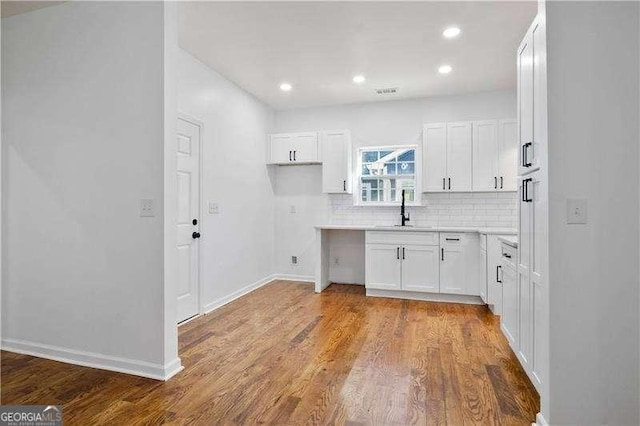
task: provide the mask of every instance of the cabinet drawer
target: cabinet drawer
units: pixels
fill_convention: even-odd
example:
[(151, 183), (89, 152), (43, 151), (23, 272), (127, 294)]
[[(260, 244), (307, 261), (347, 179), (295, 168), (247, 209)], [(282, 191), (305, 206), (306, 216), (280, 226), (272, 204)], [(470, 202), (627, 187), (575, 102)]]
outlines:
[(509, 245), (503, 243), (501, 247), (501, 258), (503, 263), (508, 267), (515, 269), (516, 262), (517, 258), (517, 250), (513, 247)]
[(438, 245), (438, 232), (404, 231), (366, 231), (366, 244), (389, 244), (400, 245), (407, 244), (430, 245)]
[(448, 233), (440, 232), (440, 245), (465, 245), (468, 240), (468, 236), (464, 233)]

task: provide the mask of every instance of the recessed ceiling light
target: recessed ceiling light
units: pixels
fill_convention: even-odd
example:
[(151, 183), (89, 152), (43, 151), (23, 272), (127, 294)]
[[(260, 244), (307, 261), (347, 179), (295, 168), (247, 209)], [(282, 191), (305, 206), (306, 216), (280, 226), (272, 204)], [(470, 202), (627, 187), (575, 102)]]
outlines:
[(280, 84), (280, 89), (283, 91), (287, 92), (291, 90), (292, 89), (292, 85), (288, 83), (284, 82)]
[(456, 27), (448, 27), (450, 28), (446, 28), (443, 32), (444, 37), (449, 39), (457, 37), (460, 33), (461, 32), (460, 28)]
[(353, 82), (357, 84), (360, 84), (364, 82), (365, 81), (365, 77), (362, 75), (357, 75), (353, 77)]
[(448, 74), (452, 71), (452, 67), (449, 65), (443, 65), (438, 68), (438, 72), (441, 74)]

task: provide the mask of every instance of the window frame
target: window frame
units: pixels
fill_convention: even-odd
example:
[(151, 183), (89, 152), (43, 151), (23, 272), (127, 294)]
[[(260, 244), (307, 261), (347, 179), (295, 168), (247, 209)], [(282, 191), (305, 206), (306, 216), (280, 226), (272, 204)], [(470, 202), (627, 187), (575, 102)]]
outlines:
[(421, 157), (421, 153), (418, 145), (394, 145), (364, 146), (358, 147), (356, 154), (357, 159), (356, 164), (355, 182), (357, 186), (353, 192), (354, 205), (359, 206), (400, 206), (402, 201), (397, 201), (391, 202), (387, 201), (383, 202), (377, 201), (364, 201), (361, 199), (362, 195), (362, 180), (363, 176), (362, 171), (363, 163), (362, 158), (363, 152), (370, 151), (377, 151), (405, 149), (410, 149), (414, 150), (414, 201), (406, 202), (405, 205), (410, 206), (417, 206), (421, 205), (421, 168), (422, 164)]

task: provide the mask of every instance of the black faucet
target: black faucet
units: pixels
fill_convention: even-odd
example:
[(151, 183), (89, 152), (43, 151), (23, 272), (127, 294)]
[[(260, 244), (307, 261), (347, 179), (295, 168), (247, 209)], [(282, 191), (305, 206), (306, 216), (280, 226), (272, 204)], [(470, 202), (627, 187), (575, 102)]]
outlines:
[(401, 210), (400, 215), (401, 213), (401, 226), (406, 226), (406, 222), (410, 222), (410, 216), (408, 212), (405, 216), (405, 192), (404, 188), (401, 192), (402, 196)]

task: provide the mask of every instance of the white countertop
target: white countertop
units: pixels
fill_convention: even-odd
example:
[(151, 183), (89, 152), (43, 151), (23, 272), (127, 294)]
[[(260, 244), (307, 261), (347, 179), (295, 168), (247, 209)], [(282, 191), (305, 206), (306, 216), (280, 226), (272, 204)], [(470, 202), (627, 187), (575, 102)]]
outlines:
[(502, 242), (515, 248), (519, 247), (518, 246), (518, 240), (517, 236), (509, 236), (506, 235), (498, 237), (498, 240)]
[(475, 227), (452, 227), (434, 226), (432, 227), (408, 226), (403, 227), (399, 226), (362, 225), (336, 225), (329, 224), (325, 225), (316, 225), (314, 229), (331, 230), (373, 231), (387, 231), (418, 232), (471, 232), (483, 234), (514, 235), (513, 236), (517, 235), (517, 230), (513, 228), (497, 228)]

